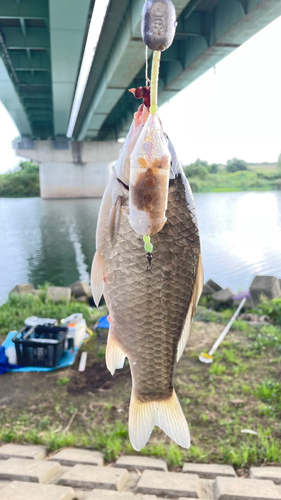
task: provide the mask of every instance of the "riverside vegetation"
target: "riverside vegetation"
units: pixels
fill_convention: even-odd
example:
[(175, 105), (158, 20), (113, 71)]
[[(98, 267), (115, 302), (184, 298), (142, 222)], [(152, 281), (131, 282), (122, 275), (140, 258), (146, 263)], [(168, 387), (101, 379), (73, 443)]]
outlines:
[[(252, 326), (241, 320), (236, 321), (227, 338), (216, 352), (213, 364), (206, 365), (199, 362), (198, 355), (203, 351), (207, 351), (218, 336), (233, 313), (231, 309), (210, 310), (206, 306), (206, 300), (202, 299), (197, 311), (187, 348), (175, 370), (175, 388), (190, 426), (192, 440), (190, 450), (182, 449), (173, 443), (159, 430), (155, 430), (148, 444), (140, 453), (166, 458), (171, 469), (177, 469), (185, 461), (228, 463), (233, 465), (238, 469), (265, 462), (281, 463), (280, 439), (281, 435), (281, 391), (280, 372), (281, 350), (281, 299), (263, 300), (257, 311), (260, 315), (268, 315), (275, 324)], [(98, 356), (96, 352), (96, 338), (94, 337), (81, 348), (89, 353), (86, 371), (82, 374), (77, 371), (78, 359), (73, 367), (58, 371), (34, 374), (30, 373), (7, 374), (1, 377), (0, 392), (0, 441), (25, 443), (46, 444), (51, 451), (65, 446), (81, 446), (102, 450), (108, 463), (124, 453), (135, 453), (129, 442), (127, 425), (131, 386), (130, 372), (127, 365), (112, 377), (105, 367), (103, 344)], [(75, 312), (82, 312), (89, 327), (93, 328), (98, 317), (106, 314), (106, 307), (96, 309), (74, 301), (55, 304), (46, 297), (46, 286), (41, 289), (41, 296), (27, 295), (13, 295), (0, 308), (0, 344), (9, 330), (18, 329), (22, 326), (25, 318), (32, 315), (61, 318)], [(253, 434), (241, 433), (245, 429), (257, 432)], [(68, 423), (74, 417), (70, 430)]]
[(0, 197), (36, 197), (40, 196), (39, 168), (39, 166), (29, 161), (24, 161), (19, 163), (19, 169), (16, 171), (0, 175)]
[(193, 192), (215, 192), (248, 191), (262, 191), (281, 190), (281, 163), (279, 167), (279, 158), (276, 166), (271, 164), (254, 165), (248, 164), (242, 160), (234, 158), (232, 160), (228, 160), (225, 166), (216, 164), (209, 164), (205, 161), (197, 160), (193, 163), (184, 167), (184, 171)]
[[(199, 159), (195, 162), (189, 165), (184, 167), (185, 174), (190, 183), (193, 192), (219, 192), (242, 191), (256, 191), (281, 190), (281, 154), (276, 165), (270, 164), (252, 165), (235, 158), (228, 161), (226, 165), (210, 164)], [(28, 161), (20, 162), (19, 170), (5, 174), (0, 175), (0, 197), (31, 197), (40, 196), (39, 167), (33, 163)]]

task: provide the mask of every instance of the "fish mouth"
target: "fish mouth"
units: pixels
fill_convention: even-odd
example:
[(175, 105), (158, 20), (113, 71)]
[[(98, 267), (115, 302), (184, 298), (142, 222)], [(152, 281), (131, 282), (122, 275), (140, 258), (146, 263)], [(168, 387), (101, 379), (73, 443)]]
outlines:
[(121, 180), (117, 177), (118, 182), (127, 190), (129, 191), (129, 186), (127, 185)]
[[(124, 183), (123, 181), (116, 177), (118, 181), (125, 189), (129, 191), (129, 186)], [(169, 179), (169, 185), (167, 186), (171, 187), (174, 183), (175, 179), (174, 178), (170, 178), (172, 179)], [(176, 174), (175, 178), (177, 178), (179, 175), (180, 174)]]

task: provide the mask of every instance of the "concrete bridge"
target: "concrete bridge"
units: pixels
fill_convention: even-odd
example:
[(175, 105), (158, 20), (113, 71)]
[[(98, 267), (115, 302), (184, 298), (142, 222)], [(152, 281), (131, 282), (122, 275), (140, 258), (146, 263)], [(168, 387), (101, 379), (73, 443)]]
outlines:
[[(139, 104), (126, 89), (144, 84), (145, 49), (141, 37), (140, 26), (143, 0), (0, 0), (0, 98), (10, 113), (22, 135), (15, 145), (18, 154), (40, 163), (41, 196), (46, 198), (57, 197), (84, 197), (101, 196), (108, 179), (111, 164), (117, 157), (120, 146), (116, 140), (125, 135), (134, 112)], [(177, 93), (275, 19), (281, 15), (281, 0), (174, 0), (178, 21), (175, 39), (171, 47), (162, 54), (159, 85), (159, 105), (163, 104)]]

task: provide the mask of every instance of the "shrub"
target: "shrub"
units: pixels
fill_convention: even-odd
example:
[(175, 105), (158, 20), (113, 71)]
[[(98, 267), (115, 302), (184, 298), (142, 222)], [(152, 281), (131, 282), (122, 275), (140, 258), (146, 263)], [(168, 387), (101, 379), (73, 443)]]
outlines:
[(197, 177), (203, 180), (208, 176), (208, 172), (207, 168), (199, 164), (195, 163), (194, 164), (184, 167), (185, 176), (186, 174), (187, 178), (193, 177)]
[(0, 175), (0, 197), (11, 197), (40, 196), (39, 169), (39, 167), (30, 161), (21, 162), (19, 166), (19, 170), (5, 174)]
[(281, 152), (278, 157), (277, 164), (277, 168), (281, 169)]
[(219, 165), (215, 163), (214, 163), (210, 165), (209, 170), (210, 173), (218, 173), (218, 169)]
[(270, 300), (266, 297), (262, 295), (257, 311), (259, 315), (266, 315), (273, 319), (276, 324), (281, 324), (281, 297), (279, 298), (274, 299)]
[(196, 182), (192, 181), (191, 180), (190, 185), (192, 192), (198, 192), (198, 184)]
[(248, 170), (248, 164), (243, 160), (242, 160), (235, 158), (231, 159), (233, 160), (228, 160), (226, 166), (226, 168), (227, 172), (231, 173), (236, 172), (242, 170)]

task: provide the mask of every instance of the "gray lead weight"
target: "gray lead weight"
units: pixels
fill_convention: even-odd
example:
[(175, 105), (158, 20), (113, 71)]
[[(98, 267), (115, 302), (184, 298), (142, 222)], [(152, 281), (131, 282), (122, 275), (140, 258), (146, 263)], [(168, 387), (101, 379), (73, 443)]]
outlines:
[(172, 43), (174, 38), (176, 26), (176, 15), (175, 8), (171, 0), (147, 0), (144, 6), (142, 14), (142, 37), (146, 45), (153, 51), (165, 51)]

